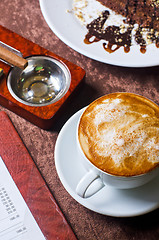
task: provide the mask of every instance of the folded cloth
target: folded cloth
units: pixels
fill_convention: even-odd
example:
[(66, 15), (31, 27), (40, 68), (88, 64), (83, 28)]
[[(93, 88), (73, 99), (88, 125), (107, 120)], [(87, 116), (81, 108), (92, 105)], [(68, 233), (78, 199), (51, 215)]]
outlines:
[(46, 239), (50, 240), (54, 239), (67, 240), (72, 240), (76, 239), (76, 238), (71, 228), (67, 222), (45, 182), (38, 170), (30, 155), (8, 116), (5, 112), (1, 111), (0, 114), (0, 154), (6, 166), (29, 208), (44, 235)]

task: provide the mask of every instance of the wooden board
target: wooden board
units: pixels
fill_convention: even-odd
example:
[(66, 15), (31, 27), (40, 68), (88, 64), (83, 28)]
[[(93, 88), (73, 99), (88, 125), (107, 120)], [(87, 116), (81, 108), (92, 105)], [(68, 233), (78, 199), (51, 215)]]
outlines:
[(71, 75), (71, 82), (70, 87), (67, 93), (60, 100), (55, 103), (46, 106), (36, 107), (29, 106), (19, 102), (12, 97), (8, 90), (7, 85), (7, 75), (10, 69), (10, 66), (0, 61), (0, 67), (4, 69), (4, 74), (0, 81), (0, 104), (15, 113), (24, 118), (43, 129), (48, 129), (52, 126), (55, 116), (59, 110), (77, 87), (83, 79), (85, 75), (85, 70), (80, 67), (57, 55), (32, 42), (13, 32), (1, 26), (0, 27), (0, 40), (6, 44), (20, 51), (24, 58), (29, 56), (36, 55), (42, 55), (49, 56), (61, 61), (66, 64), (70, 71)]

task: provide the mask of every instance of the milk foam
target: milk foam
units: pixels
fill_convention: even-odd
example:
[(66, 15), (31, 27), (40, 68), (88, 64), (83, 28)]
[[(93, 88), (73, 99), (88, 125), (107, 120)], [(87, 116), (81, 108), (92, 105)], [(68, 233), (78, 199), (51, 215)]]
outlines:
[[(107, 159), (111, 159), (115, 166), (121, 168), (125, 167), (125, 160), (129, 158), (133, 158), (134, 166), (140, 166), (145, 160), (150, 163), (159, 163), (159, 128), (156, 126), (159, 126), (159, 119), (151, 115), (153, 111), (146, 112), (144, 104), (142, 113), (142, 108), (140, 105), (140, 111), (136, 108), (134, 108), (133, 103), (126, 103), (125, 100), (118, 98), (115, 99), (107, 99), (94, 106), (88, 113), (85, 113), (85, 120), (88, 121), (87, 117), (90, 119), (88, 125), (86, 125), (85, 132), (87, 136), (87, 142), (94, 148), (93, 153), (96, 158), (100, 159), (98, 164), (103, 164)], [(142, 157), (138, 157), (139, 154)]]
[(127, 106), (123, 107), (122, 109), (119, 107), (121, 102), (121, 99), (116, 99), (112, 101), (109, 100), (105, 101), (104, 100), (102, 104), (96, 106), (94, 110), (95, 112), (94, 124), (97, 126), (102, 123), (105, 122), (110, 122), (116, 119), (120, 116), (121, 118), (124, 115), (127, 110)]

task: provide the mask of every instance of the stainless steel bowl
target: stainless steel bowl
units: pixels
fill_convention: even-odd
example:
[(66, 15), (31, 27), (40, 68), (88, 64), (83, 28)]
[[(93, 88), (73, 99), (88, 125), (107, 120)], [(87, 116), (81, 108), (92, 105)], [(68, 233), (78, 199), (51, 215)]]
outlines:
[(60, 99), (65, 95), (68, 90), (70, 86), (71, 80), (71, 75), (69, 70), (66, 65), (62, 62), (55, 59), (51, 57), (45, 56), (33, 56), (26, 58), (28, 61), (28, 65), (23, 71), (17, 67), (15, 67), (9, 72), (7, 80), (7, 86), (10, 93), (16, 100), (26, 105), (35, 106), (43, 106), (57, 102)]

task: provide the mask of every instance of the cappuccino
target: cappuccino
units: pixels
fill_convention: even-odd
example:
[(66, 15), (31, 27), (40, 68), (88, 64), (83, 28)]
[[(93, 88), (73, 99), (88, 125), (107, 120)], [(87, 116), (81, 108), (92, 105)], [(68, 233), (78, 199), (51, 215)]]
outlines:
[(159, 107), (151, 101), (141, 96), (129, 93), (112, 93), (96, 100), (88, 106), (82, 115), (79, 123), (78, 132), (78, 139), (82, 150), (88, 160), (94, 165), (101, 170), (112, 175), (119, 176), (133, 176), (143, 174), (148, 172), (155, 168), (159, 165)]

